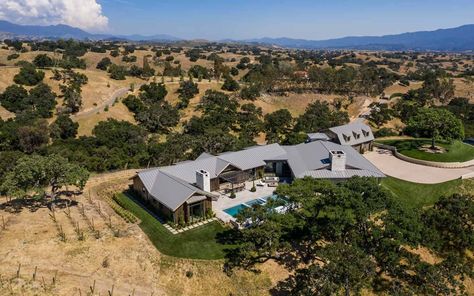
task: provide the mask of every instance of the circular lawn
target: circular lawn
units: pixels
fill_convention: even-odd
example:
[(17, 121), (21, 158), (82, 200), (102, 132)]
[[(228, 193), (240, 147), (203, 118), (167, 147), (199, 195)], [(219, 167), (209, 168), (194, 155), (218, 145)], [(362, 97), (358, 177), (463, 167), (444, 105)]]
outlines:
[(431, 144), (431, 139), (405, 139), (403, 140), (389, 140), (379, 141), (380, 143), (396, 147), (399, 153), (412, 158), (437, 162), (465, 162), (474, 159), (474, 146), (456, 140), (451, 142), (441, 141), (436, 141), (434, 145), (438, 148), (434, 150), (430, 150)]

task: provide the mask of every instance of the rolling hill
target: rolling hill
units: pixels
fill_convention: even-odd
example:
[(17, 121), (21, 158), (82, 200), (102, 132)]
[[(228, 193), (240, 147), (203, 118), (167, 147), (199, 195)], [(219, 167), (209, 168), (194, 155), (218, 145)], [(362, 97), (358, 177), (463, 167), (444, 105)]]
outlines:
[[(377, 36), (356, 36), (324, 40), (313, 40), (286, 38), (265, 38), (242, 40), (221, 40), (221, 42), (231, 42), (273, 45), (290, 48), (313, 49), (349, 49), (372, 50), (395, 50), (446, 51), (474, 51), (474, 24), (470, 24), (454, 28), (444, 29), (440, 29), (433, 31), (421, 31), (391, 35)], [(127, 35), (93, 34), (77, 28), (65, 25), (38, 26), (30, 25), (19, 25), (0, 20), (0, 39), (11, 38), (33, 39), (42, 38), (65, 38), (97, 40), (117, 40), (169, 42), (182, 41), (184, 40), (171, 35), (163, 34), (158, 34), (150, 36), (138, 35), (139, 34)]]
[(474, 25), (471, 24), (449, 29), (441, 29), (433, 31), (422, 31), (392, 35), (378, 36), (369, 36), (347, 37), (335, 39), (323, 40), (313, 40), (282, 38), (266, 38), (246, 40), (245, 42), (266, 44), (292, 48), (317, 49), (357, 49), (380, 50), (426, 50), (449, 51), (474, 51)]

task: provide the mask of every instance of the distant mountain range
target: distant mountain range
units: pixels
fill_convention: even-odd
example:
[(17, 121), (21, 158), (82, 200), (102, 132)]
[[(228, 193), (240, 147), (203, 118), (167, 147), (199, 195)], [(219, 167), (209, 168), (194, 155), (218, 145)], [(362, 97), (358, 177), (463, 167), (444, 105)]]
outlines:
[(142, 41), (178, 41), (183, 39), (164, 34), (159, 34), (150, 36), (136, 35), (121, 35), (99, 34), (93, 34), (77, 28), (66, 25), (37, 26), (33, 25), (20, 25), (11, 23), (7, 21), (0, 21), (0, 31), (2, 35), (12, 37), (12, 33), (15, 38), (27, 39), (31, 38), (36, 39), (44, 38), (59, 39), (68, 39), (70, 38), (84, 40), (88, 39), (91, 40), (119, 40)]
[(342, 38), (316, 41), (316, 40), (295, 39), (287, 38), (266, 38), (246, 40), (246, 42), (255, 43), (270, 44), (285, 47), (293, 48), (316, 49), (350, 49), (395, 50), (413, 50), (460, 51), (474, 51), (474, 25), (470, 24), (454, 28), (431, 31), (423, 31), (393, 35), (375, 36), (346, 37)]
[[(316, 49), (340, 49), (385, 50), (456, 51), (474, 51), (474, 24), (470, 24), (454, 28), (431, 31), (424, 31), (392, 35), (378, 36), (367, 36), (347, 37), (335, 39), (323, 40), (314, 40), (283, 38), (266, 38), (242, 40), (234, 40), (226, 39), (219, 42), (233, 42), (271, 45), (289, 48)], [(183, 39), (173, 36), (164, 34), (160, 34), (151, 36), (135, 35), (126, 35), (92, 34), (80, 29), (65, 25), (42, 26), (24, 25), (19, 25), (4, 21), (0, 21), (0, 39), (11, 38), (33, 39), (46, 38), (51, 38), (55, 39), (64, 38), (69, 38), (85, 40), (118, 40), (168, 42), (183, 41)]]

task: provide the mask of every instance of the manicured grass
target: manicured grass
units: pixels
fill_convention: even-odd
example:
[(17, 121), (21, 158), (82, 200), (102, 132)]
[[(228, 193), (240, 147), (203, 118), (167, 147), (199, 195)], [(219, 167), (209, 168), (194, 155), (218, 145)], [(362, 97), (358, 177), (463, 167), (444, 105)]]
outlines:
[(215, 237), (227, 229), (218, 222), (214, 222), (180, 234), (173, 235), (154, 217), (126, 195), (122, 193), (117, 196), (123, 206), (141, 220), (140, 227), (160, 252), (166, 255), (183, 258), (198, 259), (222, 259), (224, 256), (224, 249), (228, 248), (231, 246), (220, 244)]
[(460, 141), (454, 141), (451, 143), (438, 141), (435, 145), (445, 148), (447, 152), (438, 154), (430, 153), (419, 150), (420, 147), (424, 145), (431, 145), (431, 139), (416, 139), (414, 140), (390, 140), (380, 141), (380, 143), (396, 147), (399, 153), (413, 158), (430, 161), (443, 162), (465, 162), (474, 159), (474, 147), (470, 145), (463, 143)]
[(381, 185), (393, 193), (397, 200), (399, 200), (402, 205), (411, 208), (420, 208), (432, 205), (443, 196), (447, 196), (460, 191), (461, 186), (464, 182), (460, 179), (438, 184), (421, 184), (409, 182), (391, 177), (387, 177), (382, 180)]

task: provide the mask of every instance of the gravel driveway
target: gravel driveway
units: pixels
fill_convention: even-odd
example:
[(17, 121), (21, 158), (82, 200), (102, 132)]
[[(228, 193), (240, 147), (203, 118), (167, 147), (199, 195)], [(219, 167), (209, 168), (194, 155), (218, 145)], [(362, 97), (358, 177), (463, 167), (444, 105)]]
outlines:
[(387, 150), (377, 149), (363, 155), (385, 174), (399, 179), (419, 183), (431, 184), (440, 183), (460, 178), (462, 175), (474, 172), (474, 167), (455, 169), (448, 169), (431, 167), (410, 163), (399, 159), (392, 155), (392, 153)]

